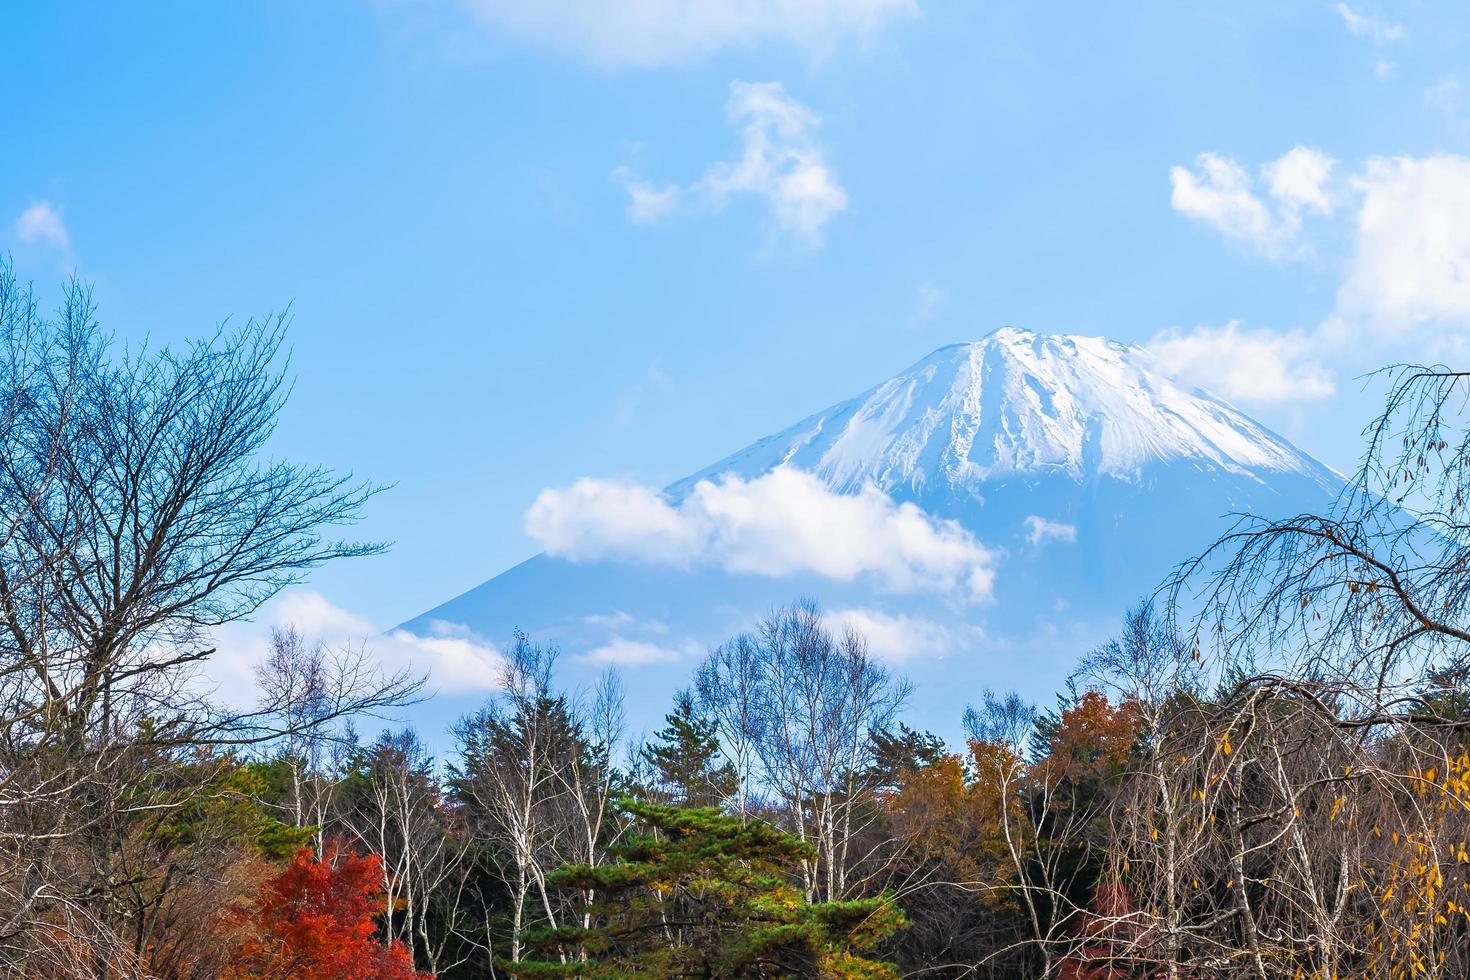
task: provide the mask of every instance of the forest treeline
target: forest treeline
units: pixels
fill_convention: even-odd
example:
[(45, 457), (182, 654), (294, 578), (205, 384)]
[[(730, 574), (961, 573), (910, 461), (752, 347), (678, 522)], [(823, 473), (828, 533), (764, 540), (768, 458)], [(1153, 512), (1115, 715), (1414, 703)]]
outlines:
[(1401, 978), (1470, 976), (1470, 530), (1463, 515), (1470, 455), (1465, 376), (1441, 367), (1390, 371), (1384, 412), (1367, 432), (1362, 466), (1333, 507), (1275, 522), (1248, 516), (1120, 620), (1117, 636), (1085, 657), (1055, 703), (1036, 708), (1015, 694), (976, 690), (957, 745), (908, 724), (908, 682), (871, 654), (861, 633), (834, 629), (813, 601), (797, 600), (707, 653), (653, 737), (631, 745), (616, 673), (585, 690), (560, 685), (555, 645), (519, 634), (506, 646), (501, 682), (482, 707), (457, 721), (443, 758), (433, 758), (417, 732), (381, 721), (424, 697), (423, 677), (383, 671), (366, 648), (330, 648), (291, 628), (278, 631), (256, 672), (258, 704), (242, 710), (216, 698), (206, 676), (214, 636), (323, 563), (382, 550), (343, 536), (377, 489), (348, 477), (275, 459), (264, 451), (286, 395), (280, 318), (225, 327), (181, 349), (121, 348), (97, 325), (87, 290), (73, 283), (52, 315), (0, 264), (0, 959), (8, 975), (35, 977), (672, 977)]

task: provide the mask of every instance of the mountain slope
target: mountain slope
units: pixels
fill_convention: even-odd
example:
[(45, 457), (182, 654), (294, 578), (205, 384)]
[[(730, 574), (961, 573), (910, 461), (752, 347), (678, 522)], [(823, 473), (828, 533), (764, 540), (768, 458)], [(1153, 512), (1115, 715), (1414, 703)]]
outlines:
[(1127, 606), (1156, 587), (1172, 566), (1211, 542), (1239, 511), (1279, 516), (1325, 506), (1343, 479), (1255, 421), (1203, 391), (1183, 388), (1160, 373), (1144, 350), (1094, 338), (1042, 335), (1006, 327), (976, 342), (942, 348), (886, 382), (760, 441), (665, 489), (663, 498), (676, 507), (703, 481), (756, 480), (782, 466), (812, 473), (832, 490), (847, 495), (871, 486), (938, 519), (956, 521), (999, 555), (992, 602), (978, 605), (924, 592), (894, 593), (863, 579), (733, 574), (708, 565), (674, 567), (610, 560), (580, 563), (539, 555), (404, 625), (415, 632), (463, 628), (500, 641), (516, 626), (564, 646), (572, 672), (623, 664), (636, 716), (652, 721), (705, 647), (747, 627), (763, 612), (798, 595), (812, 595), (873, 634), (874, 647), (915, 676), (919, 705), (932, 711), (936, 729), (957, 726), (959, 710), (983, 688), (1015, 686), (1043, 698), (1063, 680), (1077, 654), (1106, 637)]

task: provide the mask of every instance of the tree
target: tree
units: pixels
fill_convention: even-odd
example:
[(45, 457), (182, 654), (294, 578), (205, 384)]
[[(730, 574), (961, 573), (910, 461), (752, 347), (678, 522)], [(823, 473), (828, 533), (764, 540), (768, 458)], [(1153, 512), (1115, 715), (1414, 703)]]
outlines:
[(129, 941), (139, 972), (190, 980), (216, 977), (231, 961), (240, 929), (222, 913), (256, 888), (275, 862), (288, 860), (309, 834), (278, 819), (272, 808), (260, 802), (266, 783), (257, 769), (228, 755), (203, 754), (175, 765), (150, 764), (155, 780), (142, 797), (153, 801), (154, 810), (134, 815), (128, 834), (112, 860), (117, 905), (130, 912), (126, 929), (115, 930)]
[(641, 751), (642, 758), (653, 768), (661, 795), (674, 804), (696, 807), (720, 806), (735, 794), (739, 778), (733, 765), (727, 761), (721, 761), (720, 746), (713, 721), (698, 714), (691, 693), (682, 690), (676, 697), (674, 710), (666, 716), (667, 727), (656, 734), (657, 741), (646, 744)]
[(941, 763), (947, 756), (943, 740), (932, 733), (916, 730), (900, 722), (896, 731), (878, 729), (871, 733), (871, 764), (872, 783), (875, 787), (890, 788), (897, 787), (906, 775)]
[(752, 808), (756, 761), (756, 741), (761, 732), (759, 665), (754, 637), (742, 634), (712, 650), (695, 672), (695, 694), (700, 711), (712, 721), (723, 751), (732, 765), (736, 780), (734, 807), (740, 815), (747, 816)]
[(213, 656), (212, 631), (252, 613), (275, 594), (326, 561), (377, 553), (381, 546), (341, 539), (333, 531), (356, 520), (376, 488), (319, 468), (266, 458), (264, 451), (289, 387), (279, 361), (286, 323), (282, 316), (221, 329), (180, 349), (119, 349), (97, 324), (88, 291), (72, 282), (54, 319), (41, 317), (30, 291), (17, 285), (8, 263), (0, 263), (0, 793), (0, 927), (5, 965), (26, 973), (27, 958), (63, 920), (92, 930), (82, 942), (103, 949), (123, 944), (142, 957), (159, 904), (134, 890), (138, 842), (164, 811), (189, 808), (213, 783), (208, 767), (189, 768), (199, 755), (255, 744), (365, 710), (407, 703), (419, 686), (410, 674), (383, 675), (363, 656), (343, 657), (328, 667), (312, 717), (291, 720), (269, 700), (257, 710), (226, 710), (206, 697), (197, 672)]
[(555, 872), (553, 885), (597, 894), (589, 926), (543, 929), (528, 938), (541, 957), (505, 965), (513, 977), (662, 978), (673, 976), (763, 978), (798, 976), (897, 978), (892, 966), (862, 956), (904, 924), (901, 911), (886, 897), (810, 905), (792, 882), (796, 870), (812, 857), (812, 847), (763, 822), (725, 815), (712, 808), (687, 808), (623, 800), (622, 808), (647, 831), (627, 837), (612, 848), (612, 861), (598, 867), (574, 865)]
[(296, 827), (316, 827), (315, 849), (319, 857), (324, 851), (323, 828), (334, 782), (323, 775), (326, 752), (335, 739), (320, 721), (329, 711), (329, 654), (323, 642), (311, 643), (294, 627), (272, 628), (270, 655), (255, 668), (257, 685), (267, 703), (276, 706), (281, 727), (285, 734), (273, 744), (277, 760), (286, 775), (288, 793), (283, 805)]
[(286, 869), (266, 883), (255, 917), (263, 936), (242, 949), (235, 977), (269, 977), (281, 980), (337, 980), (348, 976), (368, 980), (427, 980), (428, 975), (415, 973), (407, 947), (394, 939), (385, 944), (375, 939), (375, 918), (387, 908), (381, 889), (383, 869), (376, 855), (359, 856), (349, 852), (331, 852), (319, 861), (308, 848), (301, 848)]
[(814, 602), (802, 601), (763, 618), (754, 635), (739, 637), (712, 653), (700, 670), (697, 683), (702, 706), (720, 720), (721, 732), (740, 744), (735, 761), (739, 770), (747, 753), (753, 758), (760, 787), (782, 811), (785, 824), (795, 836), (814, 845), (813, 857), (802, 865), (805, 897), (830, 901), (849, 896), (860, 884), (848, 875), (860, 858), (853, 846), (879, 816), (871, 801), (881, 773), (874, 769), (874, 733), (889, 729), (908, 694), (908, 684), (874, 661), (861, 634), (851, 628), (835, 636)]
[(893, 955), (907, 975), (958, 975), (1001, 978), (1018, 976), (1029, 957), (1025, 942), (1029, 933), (1007, 834), (1025, 836), (1026, 816), (1015, 773), (1023, 768), (1004, 745), (972, 741), (968, 758), (946, 752), (931, 759), (928, 753), (897, 770), (893, 786), (882, 795), (883, 831), (892, 841), (882, 859), (888, 869), (887, 888), (902, 907), (910, 925), (892, 941)]
[(553, 691), (552, 674), (558, 650), (534, 644), (520, 632), (507, 655), (499, 696), (456, 725), (460, 758), (448, 768), (451, 792), (464, 810), (472, 834), (489, 850), (510, 897), (508, 938), (511, 962), (521, 958), (523, 934), (533, 921), (556, 925), (573, 916), (594, 896), (559, 895), (549, 884), (549, 872), (567, 862), (595, 865), (602, 859), (604, 846), (620, 829), (608, 823), (618, 777), (611, 756), (621, 732), (621, 692), (613, 676), (604, 677), (588, 703), (580, 703)]
[[(1120, 796), (1110, 852), (1116, 873), (1130, 873), (1142, 929), (1127, 945), (1131, 958), (1156, 962), (1167, 975), (1239, 975), (1462, 976), (1470, 967), (1464, 921), (1451, 912), (1470, 888), (1461, 854), (1470, 835), (1470, 806), (1461, 790), (1464, 729), (1459, 697), (1439, 695), (1437, 677), (1462, 685), (1470, 664), (1470, 529), (1465, 512), (1470, 483), (1470, 428), (1464, 371), (1409, 366), (1390, 370), (1385, 409), (1369, 427), (1361, 464), (1347, 488), (1326, 509), (1290, 516), (1245, 516), (1205, 553), (1181, 566), (1164, 591), (1180, 650), (1141, 671), (1132, 657), (1110, 671), (1120, 687), (1138, 687), (1142, 677), (1156, 693), (1138, 699), (1150, 714), (1146, 775)], [(1199, 681), (1173, 682), (1193, 671)]]
[(356, 759), (352, 773), (341, 783), (333, 825), (345, 829), (360, 845), (380, 858), (386, 909), (382, 932), (405, 945), (414, 961), (426, 963), (435, 975), (459, 963), (462, 931), (469, 928), (469, 911), (461, 901), (468, 877), (469, 849), (461, 824), (442, 796), (434, 761), (412, 728), (395, 733), (386, 731)]
[[(989, 830), (979, 836), (967, 855), (986, 869), (982, 856), (988, 851), (1003, 858), (1004, 874), (991, 867), (988, 878), (971, 882), (1015, 914), (1005, 925), (1025, 938), (1014, 946), (1000, 945), (985, 956), (986, 966), (1001, 965), (1021, 951), (1029, 962), (1010, 966), (1031, 975), (1053, 977), (1062, 959), (1095, 930), (1083, 928), (1107, 855), (1107, 820), (1115, 796), (1134, 764), (1141, 719), (1135, 704), (1126, 698), (1116, 705), (1101, 690), (1078, 691), (1071, 682), (1054, 712), (1040, 713), (1014, 692), (1001, 696), (985, 690), (980, 706), (966, 709), (972, 791), (978, 822)], [(1139, 623), (1137, 610), (1127, 623)]]

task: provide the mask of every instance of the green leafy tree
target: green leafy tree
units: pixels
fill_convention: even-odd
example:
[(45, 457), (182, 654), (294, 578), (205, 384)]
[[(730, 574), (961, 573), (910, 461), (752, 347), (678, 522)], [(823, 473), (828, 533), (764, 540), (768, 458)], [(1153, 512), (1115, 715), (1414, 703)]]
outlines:
[(734, 795), (738, 787), (738, 775), (732, 764), (720, 760), (720, 747), (713, 720), (700, 716), (689, 691), (681, 691), (676, 698), (674, 711), (666, 716), (667, 727), (656, 734), (656, 740), (645, 745), (641, 753), (643, 758), (654, 770), (659, 789), (668, 802), (694, 807), (719, 806)]
[(834, 978), (897, 978), (894, 967), (864, 955), (905, 924), (902, 911), (887, 897), (816, 904), (808, 903), (792, 881), (801, 860), (810, 860), (810, 846), (766, 823), (725, 815), (713, 808), (687, 808), (623, 800), (619, 804), (645, 831), (627, 836), (611, 849), (613, 861), (599, 867), (569, 866), (552, 875), (555, 885), (593, 895), (588, 926), (542, 930), (527, 937), (537, 958), (502, 965), (513, 977), (643, 978), (690, 977), (725, 978), (829, 977)]

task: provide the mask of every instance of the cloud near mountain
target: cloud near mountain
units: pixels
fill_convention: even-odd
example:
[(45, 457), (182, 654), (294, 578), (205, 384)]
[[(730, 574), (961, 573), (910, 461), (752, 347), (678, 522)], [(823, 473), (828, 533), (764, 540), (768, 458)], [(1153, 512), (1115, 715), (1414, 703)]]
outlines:
[(217, 685), (219, 694), (229, 705), (251, 706), (257, 695), (254, 668), (269, 656), (272, 630), (294, 628), (312, 643), (323, 643), (330, 651), (365, 650), (380, 667), (389, 672), (404, 670), (427, 677), (430, 688), (467, 692), (494, 690), (500, 684), (503, 659), (495, 644), (465, 625), (440, 618), (429, 621), (418, 631), (395, 629), (386, 632), (366, 616), (337, 605), (321, 593), (310, 589), (291, 589), (279, 595), (260, 610), (255, 622), (237, 622), (215, 630), (213, 640), (217, 651), (211, 661), (209, 679)]
[(730, 572), (779, 578), (808, 573), (843, 582), (863, 578), (890, 592), (939, 592), (978, 602), (990, 597), (998, 554), (955, 521), (934, 518), (912, 502), (899, 503), (872, 485), (853, 493), (836, 493), (815, 475), (786, 466), (747, 480), (733, 474), (698, 482), (684, 498), (672, 503), (656, 490), (630, 482), (582, 479), (567, 488), (543, 490), (525, 516), (525, 529), (549, 554), (575, 561), (628, 561), (680, 567), (711, 566)]

